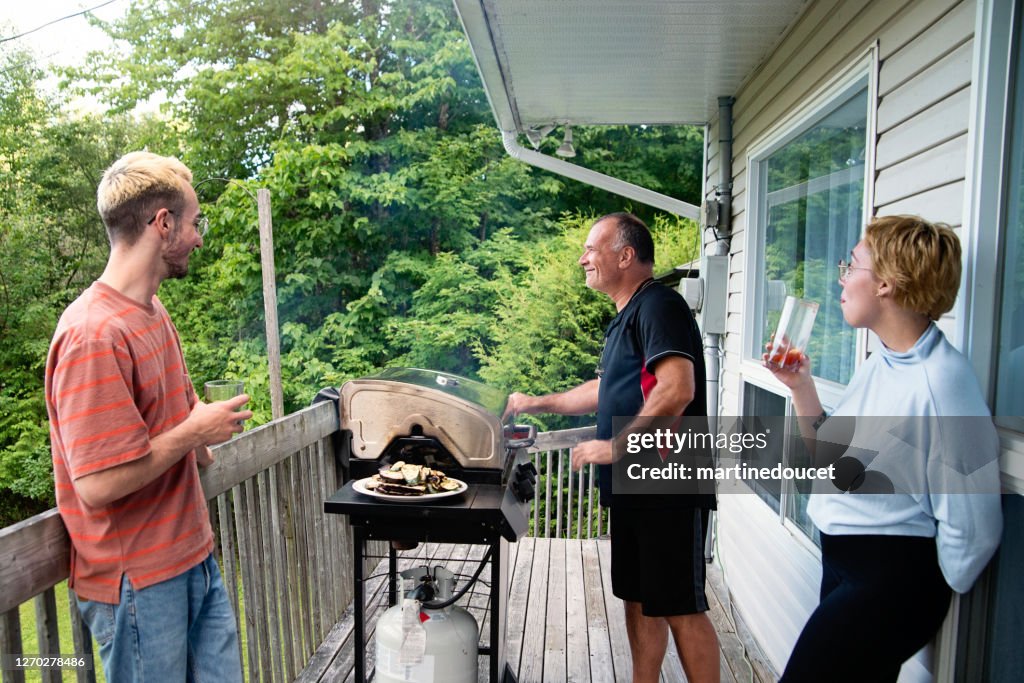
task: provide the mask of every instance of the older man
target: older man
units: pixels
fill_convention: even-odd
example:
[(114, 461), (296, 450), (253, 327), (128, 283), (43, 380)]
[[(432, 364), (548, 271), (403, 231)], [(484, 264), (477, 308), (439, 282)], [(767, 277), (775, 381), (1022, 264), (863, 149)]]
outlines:
[(574, 470), (590, 462), (599, 466), (602, 505), (612, 505), (615, 512), (611, 535), (612, 592), (624, 601), (635, 683), (657, 681), (670, 630), (689, 682), (719, 681), (719, 651), (716, 633), (707, 615), (703, 553), (709, 510), (714, 507), (713, 495), (652, 496), (611, 494), (611, 463), (623, 453), (612, 441), (623, 429), (612, 418), (691, 416), (706, 416), (705, 371), (700, 333), (682, 296), (653, 280), (654, 246), (650, 232), (641, 220), (628, 212), (604, 216), (592, 225), (579, 263), (584, 269), (587, 286), (610, 296), (619, 311), (606, 330), (605, 342), (597, 377), (566, 392), (533, 397), (518, 393), (510, 395), (508, 413), (551, 413), (575, 415), (597, 412), (597, 439), (579, 444), (573, 451)]
[(98, 209), (107, 229), (111, 250), (105, 271), (62, 315), (50, 348), (46, 371), (46, 400), (50, 420), (57, 504), (72, 541), (70, 581), (83, 616), (98, 643), (108, 681), (242, 681), (242, 675), (234, 616), (212, 552), (213, 536), (197, 468), (213, 461), (208, 445), (228, 440), (253, 413), (239, 410), (249, 398), (245, 395), (208, 405), (197, 399), (186, 368), (178, 334), (156, 293), (163, 279), (185, 277), (191, 252), (202, 246), (206, 223), (191, 185), (191, 172), (176, 159), (138, 151), (124, 156), (106, 171), (98, 188)]

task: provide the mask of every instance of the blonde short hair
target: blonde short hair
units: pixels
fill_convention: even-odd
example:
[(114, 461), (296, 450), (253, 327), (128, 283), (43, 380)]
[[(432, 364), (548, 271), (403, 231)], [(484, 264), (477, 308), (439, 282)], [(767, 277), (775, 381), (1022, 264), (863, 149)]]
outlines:
[(898, 215), (874, 218), (866, 228), (865, 243), (872, 256), (873, 270), (876, 276), (890, 282), (894, 288), (894, 301), (903, 307), (926, 315), (933, 320), (952, 309), (959, 288), (961, 275), (961, 247), (956, 233), (946, 224), (929, 222), (917, 216)]
[(185, 201), (184, 188), (192, 182), (192, 172), (176, 158), (163, 156), (143, 151), (126, 153), (105, 171), (97, 191), (97, 208), (106, 227), (111, 244), (122, 241), (130, 246), (136, 242), (144, 229), (148, 215), (165, 206), (175, 211), (182, 211)]

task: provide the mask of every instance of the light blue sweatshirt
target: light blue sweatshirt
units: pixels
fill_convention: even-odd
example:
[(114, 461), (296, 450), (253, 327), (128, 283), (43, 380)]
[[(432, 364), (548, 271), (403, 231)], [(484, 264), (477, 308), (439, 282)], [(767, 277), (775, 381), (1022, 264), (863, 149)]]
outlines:
[[(834, 535), (870, 534), (936, 537), (940, 567), (948, 584), (960, 594), (969, 590), (997, 548), (1002, 532), (998, 436), (969, 363), (932, 323), (909, 351), (898, 353), (883, 346), (857, 370), (836, 409), (818, 433), (820, 450), (822, 441), (852, 445), (844, 452), (862, 462), (868, 473), (860, 492), (841, 493), (829, 484), (816, 487), (807, 507), (809, 516), (823, 533)], [(877, 482), (891, 482), (894, 493), (863, 493), (880, 490)]]

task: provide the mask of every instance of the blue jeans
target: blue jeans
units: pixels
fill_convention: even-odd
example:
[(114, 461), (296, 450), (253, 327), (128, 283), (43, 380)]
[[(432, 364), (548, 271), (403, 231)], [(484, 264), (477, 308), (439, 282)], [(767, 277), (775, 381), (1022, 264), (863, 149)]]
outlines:
[(110, 683), (137, 682), (242, 683), (242, 672), (235, 617), (215, 559), (212, 554), (205, 560), (179, 576), (140, 590), (134, 589), (127, 577), (122, 578), (120, 601), (117, 605), (78, 599), (79, 608), (98, 645), (106, 677)]

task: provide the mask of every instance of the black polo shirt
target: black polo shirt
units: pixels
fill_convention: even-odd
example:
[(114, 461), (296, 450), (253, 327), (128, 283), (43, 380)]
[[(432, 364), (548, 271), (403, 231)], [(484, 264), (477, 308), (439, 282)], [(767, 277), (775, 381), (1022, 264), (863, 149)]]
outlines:
[[(707, 416), (705, 363), (701, 335), (697, 324), (686, 302), (678, 292), (653, 280), (648, 280), (641, 285), (624, 308), (619, 312), (606, 329), (604, 346), (598, 368), (600, 380), (597, 419), (597, 439), (611, 439), (615, 434), (615, 427), (622, 427), (622, 420), (613, 425), (613, 419), (638, 415), (647, 397), (658, 382), (654, 370), (659, 360), (676, 354), (692, 362), (695, 384), (693, 399), (683, 412), (684, 416)], [(655, 506), (654, 496), (629, 496), (629, 501), (620, 496), (612, 498), (610, 465), (599, 466), (599, 481), (602, 504), (631, 504), (644, 501), (642, 507)], [(673, 496), (672, 504), (676, 506), (714, 508), (714, 496), (697, 496)], [(652, 498), (646, 502), (640, 498)]]

